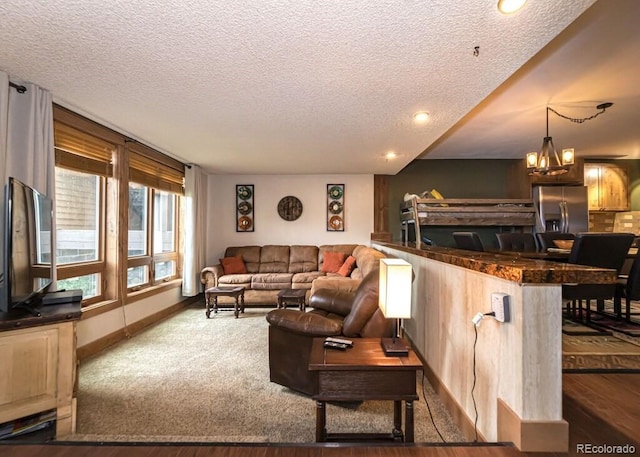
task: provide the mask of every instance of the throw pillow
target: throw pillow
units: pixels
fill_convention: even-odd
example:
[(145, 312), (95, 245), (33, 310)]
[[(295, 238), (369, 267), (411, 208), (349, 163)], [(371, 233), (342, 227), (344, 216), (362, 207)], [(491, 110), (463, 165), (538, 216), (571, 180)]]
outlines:
[(355, 267), (356, 261), (355, 257), (351, 256), (349, 256), (345, 261), (338, 271), (337, 273), (342, 276), (346, 277), (350, 276), (351, 273)]
[(340, 268), (343, 264), (345, 260), (346, 255), (341, 252), (332, 252), (328, 251), (324, 253), (323, 263), (321, 271), (327, 273), (337, 273)]
[(234, 257), (227, 257), (219, 259), (224, 271), (224, 274), (246, 274), (247, 272), (245, 264), (241, 255)]

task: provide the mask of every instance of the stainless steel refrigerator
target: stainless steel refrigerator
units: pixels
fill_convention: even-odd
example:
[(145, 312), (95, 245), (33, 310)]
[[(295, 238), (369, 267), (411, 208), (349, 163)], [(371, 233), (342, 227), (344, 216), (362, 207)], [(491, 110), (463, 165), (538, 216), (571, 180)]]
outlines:
[(533, 199), (537, 209), (536, 222), (536, 232), (551, 232), (576, 233), (588, 231), (588, 195), (586, 186), (534, 186), (533, 191)]

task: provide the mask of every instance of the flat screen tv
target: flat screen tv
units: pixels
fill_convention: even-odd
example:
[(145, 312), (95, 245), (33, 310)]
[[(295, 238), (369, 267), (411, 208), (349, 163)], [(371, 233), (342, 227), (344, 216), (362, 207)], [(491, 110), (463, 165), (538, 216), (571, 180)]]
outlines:
[(14, 178), (10, 177), (5, 188), (3, 247), (0, 276), (0, 311), (8, 312), (16, 308), (22, 308), (37, 316), (40, 315), (38, 308), (45, 293), (52, 284), (53, 277), (52, 266), (52, 199)]

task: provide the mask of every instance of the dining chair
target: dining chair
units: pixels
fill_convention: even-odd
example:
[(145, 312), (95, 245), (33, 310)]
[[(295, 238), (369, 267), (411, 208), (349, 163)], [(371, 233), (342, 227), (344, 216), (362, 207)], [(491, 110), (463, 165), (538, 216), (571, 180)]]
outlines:
[(457, 248), (462, 249), (474, 251), (484, 251), (484, 247), (480, 238), (477, 232), (453, 232), (453, 237), (455, 241)]
[[(632, 233), (600, 232), (577, 233), (568, 259), (568, 263), (611, 269), (619, 273), (623, 265), (634, 238)], [(575, 307), (577, 302), (579, 307), (578, 311), (580, 320), (582, 317), (582, 301), (586, 301), (586, 322), (590, 320), (590, 300), (603, 301), (615, 296), (616, 283), (611, 284), (566, 284), (562, 286), (562, 299), (571, 303), (571, 309), (569, 313), (575, 317)]]
[(614, 312), (618, 318), (622, 318), (622, 298), (625, 298), (625, 319), (630, 322), (631, 316), (631, 300), (640, 300), (640, 255), (636, 255), (632, 263), (630, 270), (626, 276), (620, 276), (616, 284), (614, 299)]
[(496, 233), (496, 237), (498, 242), (499, 251), (529, 252), (537, 252), (537, 246), (535, 238), (533, 234), (528, 232), (504, 232), (502, 233)]
[(538, 247), (541, 252), (546, 252), (550, 248), (557, 248), (553, 241), (556, 240), (575, 240), (575, 236), (573, 233), (553, 232), (540, 232), (536, 234), (536, 238), (538, 242)]

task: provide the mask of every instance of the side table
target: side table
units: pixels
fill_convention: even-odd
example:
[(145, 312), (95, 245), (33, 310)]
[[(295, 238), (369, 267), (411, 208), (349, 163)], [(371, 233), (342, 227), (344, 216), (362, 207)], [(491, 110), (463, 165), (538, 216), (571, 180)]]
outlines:
[[(316, 442), (335, 441), (368, 441), (386, 439), (395, 441), (414, 442), (414, 429), (413, 402), (418, 400), (416, 385), (417, 372), (422, 369), (422, 364), (414, 351), (410, 349), (408, 355), (403, 357), (386, 357), (380, 345), (380, 338), (354, 338), (352, 347), (344, 351), (323, 348), (324, 338), (314, 338), (309, 365), (309, 370), (318, 372), (316, 394), (312, 397), (316, 402)], [(326, 429), (326, 401), (363, 401), (366, 400), (394, 400), (394, 425), (390, 434), (370, 433), (328, 433)], [(402, 404), (403, 400), (405, 404), (405, 431), (402, 430)]]
[(278, 308), (286, 308), (286, 304), (294, 304), (298, 306), (300, 310), (304, 312), (306, 306), (305, 301), (307, 289), (283, 289), (278, 293), (277, 300), (277, 304)]
[[(245, 287), (213, 287), (205, 290), (206, 317), (210, 318), (211, 307), (216, 314), (218, 311), (218, 296), (229, 296), (235, 298), (234, 312), (235, 318), (238, 318), (240, 312), (244, 313), (244, 295)], [(213, 299), (213, 304), (211, 304), (211, 299)]]

